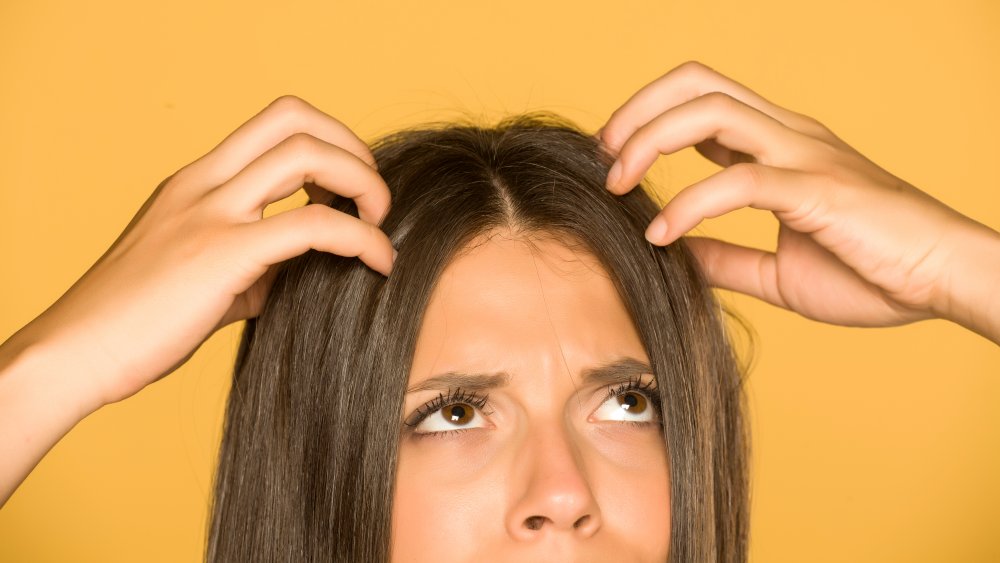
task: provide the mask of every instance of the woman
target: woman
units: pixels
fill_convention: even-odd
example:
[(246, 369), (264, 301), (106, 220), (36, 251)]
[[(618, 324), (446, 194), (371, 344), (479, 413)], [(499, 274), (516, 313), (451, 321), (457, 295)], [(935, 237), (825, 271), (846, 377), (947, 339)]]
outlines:
[[(741, 383), (712, 295), (683, 244), (653, 247), (641, 234), (659, 208), (642, 189), (617, 197), (603, 187), (611, 161), (592, 137), (553, 117), (513, 117), (490, 129), (453, 124), (401, 132), (376, 141), (372, 150), (381, 177), (391, 189), (392, 205), (380, 224), (400, 252), (388, 279), (353, 260), (313, 252), (291, 260), (275, 280), (265, 307), (244, 332), (222, 446), (208, 556), (209, 560), (297, 559), (369, 561), (398, 560), (530, 560), (666, 561), (668, 541), (680, 560), (696, 560), (714, 552), (726, 560), (744, 557), (747, 520), (746, 440), (741, 412)], [(339, 197), (332, 206), (353, 217), (354, 200)]]
[[(164, 181), (111, 248), (59, 301), (0, 347), (0, 421), (8, 454), (0, 466), (0, 498), (6, 499), (47, 450), (77, 422), (101, 406), (127, 398), (181, 365), (210, 334), (233, 321), (259, 316), (282, 262), (311, 248), (361, 260), (376, 271), (389, 274), (395, 254), (388, 236), (380, 229), (392, 199), (368, 148), (339, 122), (295, 98), (282, 97), (238, 129), (213, 150)], [(682, 256), (687, 245), (711, 285), (747, 293), (820, 321), (859, 326), (895, 325), (933, 317), (947, 318), (1000, 343), (1000, 302), (990, 289), (1000, 275), (1000, 233), (955, 212), (867, 160), (815, 120), (771, 104), (748, 89), (696, 62), (679, 66), (642, 89), (613, 114), (598, 136), (613, 160), (607, 186), (615, 196), (630, 193), (657, 156), (692, 146), (725, 169), (676, 195), (649, 225), (645, 236), (658, 247), (672, 243), (703, 219), (746, 206), (771, 210), (781, 222), (777, 252), (769, 253), (692, 236), (654, 256)], [(646, 538), (649, 549), (627, 553), (635, 560), (668, 554), (674, 560), (739, 560), (745, 557), (739, 487), (731, 498), (721, 497), (720, 482), (738, 483), (738, 465), (705, 465), (713, 454), (696, 448), (682, 469), (673, 464), (680, 452), (669, 449), (667, 476), (703, 475), (700, 489), (675, 482), (632, 510), (644, 515), (668, 495), (671, 514), (650, 514), (653, 523), (669, 521), (669, 537)], [(494, 514), (494, 526), (503, 521), (510, 551), (530, 544), (538, 551), (524, 556), (598, 560), (603, 552), (588, 553), (589, 546), (615, 547), (599, 541), (602, 531), (614, 529), (629, 507), (602, 505), (589, 476), (577, 479), (576, 496), (564, 494), (548, 498), (582, 499), (586, 483), (595, 501), (563, 503), (579, 509), (547, 513), (509, 509), (509, 518)], [(314, 204), (260, 220), (264, 206), (297, 190), (304, 180), (312, 201), (329, 202), (322, 188), (355, 202), (358, 217)], [(570, 440), (536, 424), (561, 449), (559, 474), (588, 475)], [(527, 492), (553, 479), (536, 455), (537, 471), (521, 480)], [(403, 525), (434, 531), (441, 521), (393, 522), (394, 543)], [(492, 258), (523, 262), (523, 249), (500, 247)], [(404, 490), (407, 463), (405, 439), (400, 439), (399, 493)], [(625, 402), (605, 412), (618, 416), (643, 396), (620, 394)], [(682, 398), (661, 387), (657, 393), (666, 404), (683, 404)], [(308, 530), (323, 528), (300, 513), (289, 513)], [(573, 376), (594, 362), (581, 360), (561, 373)], [(386, 484), (353, 480), (367, 495)], [(539, 286), (562, 279), (539, 268)], [(678, 419), (663, 417), (666, 445)], [(392, 554), (418, 561), (425, 553), (406, 553), (397, 545)], [(716, 422), (741, 420), (716, 407)], [(227, 506), (221, 472), (216, 506)], [(564, 248), (545, 246), (542, 253), (558, 259)], [(571, 385), (543, 396), (566, 399)], [(345, 493), (340, 511), (359, 499)], [(638, 377), (636, 386), (650, 391), (650, 380)], [(464, 422), (467, 411), (446, 413)], [(451, 279), (464, 279), (457, 262)], [(621, 350), (636, 342), (623, 336)], [(295, 417), (275, 422), (293, 426)], [(716, 508), (730, 502), (729, 513)]]

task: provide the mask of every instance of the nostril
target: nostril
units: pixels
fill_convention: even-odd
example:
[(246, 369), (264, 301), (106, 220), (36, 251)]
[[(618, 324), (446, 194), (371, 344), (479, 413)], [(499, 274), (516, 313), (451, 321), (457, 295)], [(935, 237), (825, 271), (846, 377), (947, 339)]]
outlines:
[(528, 529), (533, 530), (537, 530), (541, 528), (546, 518), (542, 516), (530, 516), (525, 521), (525, 525)]
[[(534, 530), (540, 530), (548, 518), (544, 516), (536, 515), (525, 519), (524, 525), (527, 529)], [(587, 524), (590, 519), (590, 515), (584, 515), (575, 521), (573, 525), (573, 529), (578, 529)]]

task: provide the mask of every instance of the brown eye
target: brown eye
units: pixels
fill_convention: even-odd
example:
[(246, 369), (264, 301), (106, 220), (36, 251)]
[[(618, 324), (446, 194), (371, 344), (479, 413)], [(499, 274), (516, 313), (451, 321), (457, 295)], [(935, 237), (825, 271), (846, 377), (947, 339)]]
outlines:
[(450, 436), (473, 429), (483, 429), (491, 427), (481, 410), (487, 405), (486, 397), (480, 398), (476, 395), (463, 392), (449, 393), (450, 397), (446, 398), (443, 394), (417, 411), (417, 416), (422, 411), (428, 413), (416, 422), (406, 424), (413, 427), (413, 435), (425, 435)]
[(440, 411), (443, 418), (451, 424), (460, 425), (467, 424), (474, 417), (474, 407), (465, 403), (456, 403), (443, 407)]
[(643, 394), (636, 392), (627, 392), (617, 396), (617, 402), (621, 408), (631, 414), (640, 414), (644, 412), (648, 406), (648, 402), (646, 398)]

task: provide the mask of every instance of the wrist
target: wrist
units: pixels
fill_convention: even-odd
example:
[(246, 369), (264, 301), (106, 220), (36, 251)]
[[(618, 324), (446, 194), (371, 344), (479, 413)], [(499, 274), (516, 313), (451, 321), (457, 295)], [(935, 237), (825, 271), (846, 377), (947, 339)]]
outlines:
[(56, 349), (32, 342), (21, 331), (0, 346), (0, 508), (51, 448), (79, 422), (102, 405), (93, 392), (84, 379), (76, 376), (68, 359)]
[(931, 311), (937, 316), (957, 323), (995, 342), (1000, 344), (1000, 233), (978, 222), (970, 221), (956, 231), (953, 246), (952, 259), (948, 267), (941, 277), (942, 283)]
[(81, 420), (104, 405), (102, 390), (95, 387), (94, 381), (82, 368), (83, 362), (73, 351), (50, 340), (33, 338), (29, 324), (0, 345), (0, 378), (18, 381), (17, 385), (30, 386), (38, 391), (39, 396), (45, 396), (51, 408), (56, 408)]

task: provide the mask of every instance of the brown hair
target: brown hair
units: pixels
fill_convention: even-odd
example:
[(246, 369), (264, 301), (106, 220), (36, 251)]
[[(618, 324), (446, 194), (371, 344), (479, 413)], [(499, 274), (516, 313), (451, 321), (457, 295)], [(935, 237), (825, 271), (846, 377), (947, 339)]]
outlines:
[[(596, 140), (565, 119), (544, 111), (510, 117), (491, 127), (456, 122), (431, 124), (386, 135), (370, 144), (381, 175), (391, 189), (392, 204), (381, 226), (400, 253), (388, 279), (357, 260), (312, 250), (285, 263), (258, 318), (247, 320), (236, 360), (220, 452), (206, 554), (207, 561), (388, 561), (397, 451), (404, 396), (423, 312), (442, 269), (476, 236), (497, 229), (551, 236), (588, 250), (605, 266), (634, 322), (658, 381), (670, 467), (671, 562), (746, 561), (749, 511), (748, 457), (749, 445), (741, 372), (725, 327), (723, 313), (683, 239), (661, 248), (647, 242), (642, 233), (659, 208), (643, 186), (619, 197), (603, 188), (612, 159), (599, 148)], [(353, 200), (337, 196), (330, 206), (357, 217)]]

